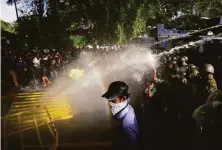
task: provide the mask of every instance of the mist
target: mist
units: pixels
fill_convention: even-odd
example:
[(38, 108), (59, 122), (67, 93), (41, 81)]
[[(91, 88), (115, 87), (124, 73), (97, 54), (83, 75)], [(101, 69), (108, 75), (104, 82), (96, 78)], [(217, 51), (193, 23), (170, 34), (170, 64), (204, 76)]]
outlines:
[[(143, 83), (144, 76), (152, 72), (153, 68), (157, 65), (157, 60), (153, 54), (152, 54), (150, 49), (145, 48), (136, 46), (131, 46), (120, 51), (115, 51), (107, 54), (107, 58), (103, 55), (99, 54), (96, 52), (82, 52), (77, 60), (73, 60), (71, 64), (65, 71), (66, 73), (58, 76), (53, 85), (47, 90), (48, 92), (55, 91), (58, 93), (58, 97), (61, 94), (65, 95), (69, 99), (73, 112), (73, 116), (82, 120), (84, 118), (85, 122), (83, 123), (86, 125), (97, 125), (102, 122), (110, 123), (110, 112), (108, 104), (106, 99), (102, 98), (101, 95), (106, 92), (110, 83), (114, 81), (122, 81), (126, 82), (129, 86), (129, 91), (131, 94), (131, 102), (134, 103), (134, 99), (138, 96), (138, 94), (144, 91), (144, 86), (140, 85)], [(78, 80), (74, 80), (67, 74), (73, 69), (78, 69), (83, 70), (83, 76)]]

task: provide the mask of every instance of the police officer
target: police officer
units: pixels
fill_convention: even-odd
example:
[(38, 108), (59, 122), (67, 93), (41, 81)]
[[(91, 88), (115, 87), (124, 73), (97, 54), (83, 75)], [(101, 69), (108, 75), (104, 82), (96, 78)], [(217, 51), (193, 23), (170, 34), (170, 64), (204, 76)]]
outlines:
[(163, 74), (162, 75), (164, 80), (168, 81), (170, 78), (172, 71), (173, 64), (172, 61), (169, 60), (168, 59), (166, 64), (164, 64), (163, 68), (163, 72), (162, 70)]
[(182, 57), (180, 58), (180, 62), (179, 62), (181, 67), (183, 67), (187, 66), (187, 61), (186, 57)]
[(175, 62), (173, 62), (173, 67), (171, 77), (173, 79), (180, 79), (180, 69), (177, 63)]
[(188, 64), (188, 57), (186, 56), (184, 56), (184, 58)]
[(217, 91), (217, 84), (213, 76), (214, 72), (214, 67), (210, 64), (205, 64), (204, 67), (203, 80), (204, 78), (204, 89), (205, 101), (207, 97), (212, 93), (216, 91)]
[(198, 69), (199, 68), (190, 68), (189, 71), (189, 76), (188, 76), (191, 82), (194, 83), (198, 83), (196, 82), (200, 81), (201, 77), (200, 78), (200, 73)]
[(186, 74), (185, 70), (181, 70), (180, 72), (181, 80), (183, 84), (187, 84), (188, 82), (186, 76)]
[(107, 92), (101, 96), (107, 99), (115, 122), (115, 126), (116, 136), (115, 136), (113, 141), (114, 149), (137, 149), (138, 147), (138, 134), (139, 136), (138, 130), (137, 121), (133, 107), (129, 104), (130, 98), (129, 99), (130, 94), (128, 92), (128, 86), (126, 83), (119, 81), (115, 81), (110, 84)]
[(211, 93), (207, 100), (207, 102), (196, 109), (193, 114), (192, 117), (197, 123), (198, 131), (196, 134), (198, 135), (196, 141), (197, 139), (197, 144), (196, 142), (197, 147), (194, 149), (201, 150), (209, 150), (211, 149), (218, 150), (222, 149), (222, 145), (221, 141), (222, 135), (222, 127), (221, 129), (222, 123), (222, 118), (221, 120), (222, 112), (222, 93), (221, 91), (217, 91), (212, 93)]
[(173, 56), (172, 59), (172, 61), (176, 61), (177, 63), (178, 58), (175, 56)]

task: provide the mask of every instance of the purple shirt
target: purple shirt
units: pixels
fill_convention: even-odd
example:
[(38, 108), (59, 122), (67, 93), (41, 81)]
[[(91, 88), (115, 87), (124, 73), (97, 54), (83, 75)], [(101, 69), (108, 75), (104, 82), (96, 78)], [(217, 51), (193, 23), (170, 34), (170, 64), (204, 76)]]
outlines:
[(130, 104), (128, 104), (125, 108), (115, 115), (115, 117), (120, 124), (121, 131), (122, 131), (125, 138), (131, 143), (128, 144), (137, 145), (138, 143), (138, 134), (139, 136), (137, 121), (136, 116), (134, 110)]

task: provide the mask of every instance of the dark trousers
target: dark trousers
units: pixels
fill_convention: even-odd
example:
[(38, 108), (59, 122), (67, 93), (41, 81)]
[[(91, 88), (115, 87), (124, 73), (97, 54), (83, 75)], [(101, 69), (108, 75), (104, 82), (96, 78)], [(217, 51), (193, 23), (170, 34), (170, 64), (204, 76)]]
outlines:
[(41, 81), (41, 68), (35, 68), (35, 80), (37, 80)]
[(50, 78), (54, 80), (55, 79), (57, 78), (57, 72), (54, 68), (53, 70), (50, 70)]

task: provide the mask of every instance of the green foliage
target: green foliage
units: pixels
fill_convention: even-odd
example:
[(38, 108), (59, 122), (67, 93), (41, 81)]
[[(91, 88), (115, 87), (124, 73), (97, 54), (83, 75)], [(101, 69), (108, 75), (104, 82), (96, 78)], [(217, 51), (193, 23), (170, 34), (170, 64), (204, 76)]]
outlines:
[(5, 22), (6, 21), (1, 20), (1, 30), (4, 30), (11, 33), (15, 33), (15, 26), (14, 28), (15, 25)]
[(75, 36), (71, 35), (70, 38), (71, 41), (72, 39), (73, 43), (73, 47), (78, 48), (82, 48), (86, 46), (88, 42), (87, 38), (85, 36), (81, 36), (77, 35)]
[(126, 36), (125, 30), (123, 24), (118, 24), (117, 27), (117, 31), (116, 32), (118, 39), (117, 44), (122, 45), (127, 41)]
[(195, 4), (196, 10), (196, 12), (200, 15), (208, 17), (221, 17), (222, 15), (222, 0), (197, 0)]
[(17, 34), (15, 30), (15, 29), (17, 25), (16, 23), (11, 24), (3, 21), (1, 19), (1, 44), (2, 48), (10, 47), (15, 48), (19, 47), (19, 45), (17, 39)]
[(136, 38), (139, 34), (146, 31), (146, 18), (144, 8), (143, 6), (141, 7), (137, 10), (137, 15), (135, 20), (133, 24), (133, 31), (132, 38)]
[(77, 28), (77, 24), (73, 23), (68, 27), (69, 32), (70, 31), (75, 31)]

